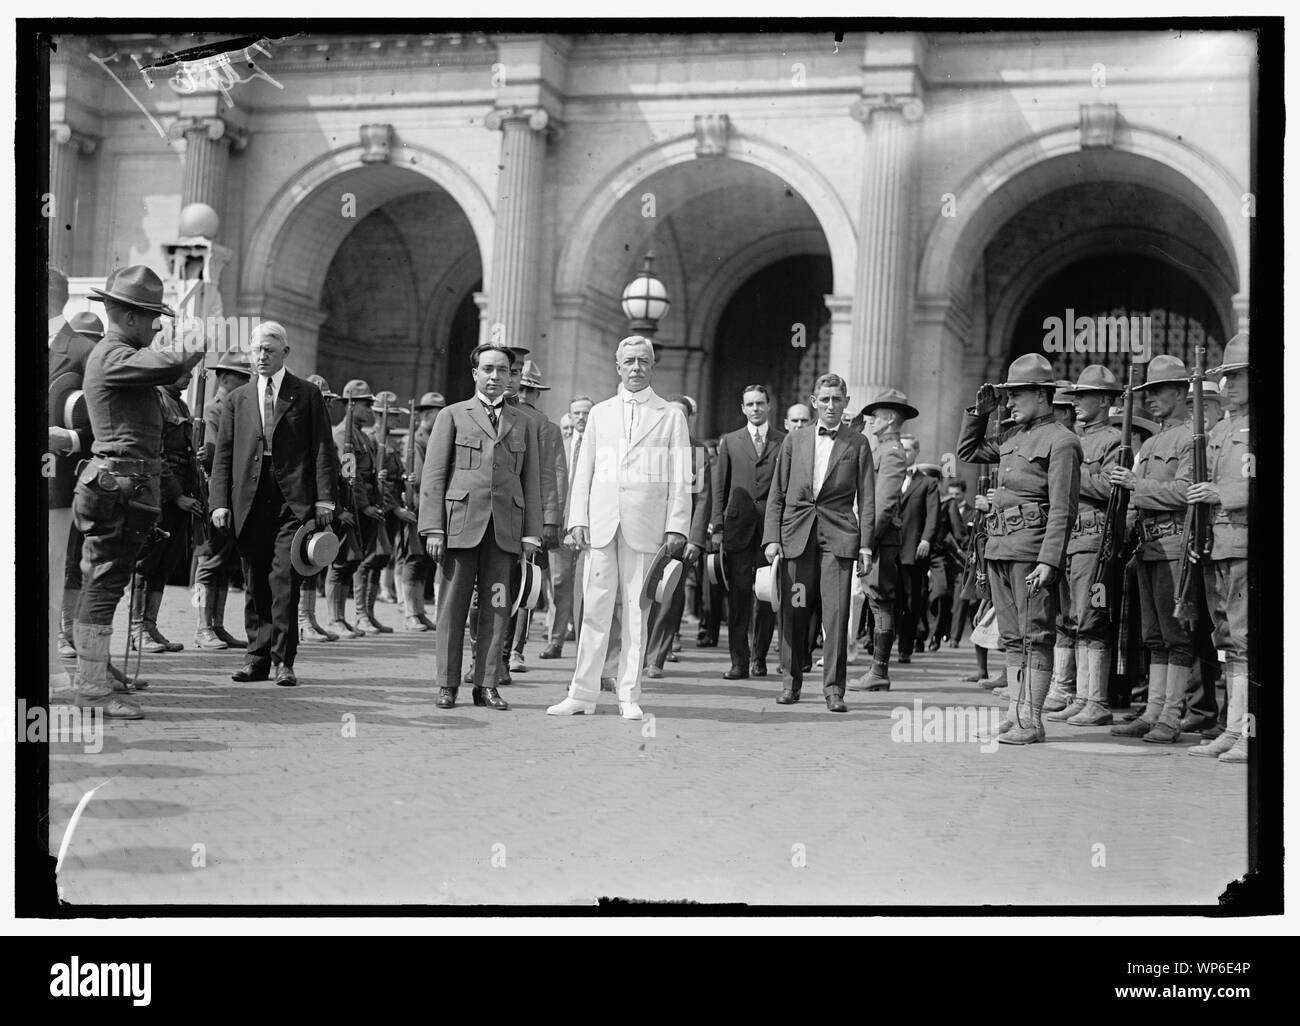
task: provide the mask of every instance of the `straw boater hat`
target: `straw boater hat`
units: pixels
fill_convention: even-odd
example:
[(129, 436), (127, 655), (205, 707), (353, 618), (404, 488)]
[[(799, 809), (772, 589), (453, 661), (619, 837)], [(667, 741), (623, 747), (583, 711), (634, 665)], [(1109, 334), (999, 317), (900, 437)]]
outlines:
[(888, 388), (877, 394), (860, 412), (865, 416), (870, 416), (877, 407), (887, 407), (896, 409), (902, 412), (904, 420), (913, 419), (919, 415), (919, 411), (908, 402), (908, 398), (902, 391), (892, 388)]
[(782, 557), (778, 554), (770, 565), (760, 567), (755, 571), (754, 588), (754, 594), (758, 600), (767, 602), (774, 611), (779, 611), (781, 600), (780, 577)]
[(657, 551), (646, 573), (644, 592), (646, 600), (664, 605), (669, 601), (681, 581), (683, 574), (683, 566), (682, 561), (671, 556), (665, 543)]
[(1227, 343), (1223, 351), (1221, 364), (1206, 371), (1207, 375), (1218, 377), (1230, 371), (1245, 369), (1249, 366), (1249, 332), (1240, 332)]
[(333, 563), (338, 553), (340, 544), (337, 536), (330, 529), (318, 529), (313, 521), (308, 521), (299, 527), (291, 541), (291, 562), (294, 569), (301, 576), (307, 578), (312, 577)]
[(108, 277), (104, 289), (91, 288), (90, 300), (101, 301), (112, 300), (141, 310), (174, 318), (175, 312), (163, 302), (164, 290), (163, 282), (153, 270), (142, 264), (114, 270)]
[(1147, 378), (1143, 384), (1135, 386), (1135, 391), (1141, 391), (1157, 387), (1164, 384), (1185, 384), (1189, 382), (1189, 378), (1186, 366), (1180, 358), (1171, 355), (1163, 354), (1153, 358), (1147, 368)]
[(719, 585), (725, 589), (729, 587), (726, 573), (725, 558), (723, 552), (714, 552), (706, 554), (705, 563), (705, 573), (709, 584), (715, 586)]
[[(542, 588), (542, 575), (537, 565), (531, 560), (526, 560), (519, 565), (518, 579), (511, 610), (511, 616), (515, 615), (521, 608), (530, 611), (535, 609), (540, 599)], [(511, 572), (514, 580), (515, 573)]]

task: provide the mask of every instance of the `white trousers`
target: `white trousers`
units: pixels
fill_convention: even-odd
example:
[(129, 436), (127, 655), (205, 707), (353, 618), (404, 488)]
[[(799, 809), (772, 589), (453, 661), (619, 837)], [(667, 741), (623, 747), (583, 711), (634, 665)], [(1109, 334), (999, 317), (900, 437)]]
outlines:
[(619, 702), (639, 702), (650, 606), (642, 594), (646, 572), (654, 558), (654, 553), (642, 553), (635, 550), (625, 541), (620, 528), (607, 546), (588, 550), (583, 578), (582, 630), (579, 636), (575, 672), (569, 691), (570, 698), (596, 702), (600, 693), (600, 680), (612, 646), (618, 650), (616, 677)]

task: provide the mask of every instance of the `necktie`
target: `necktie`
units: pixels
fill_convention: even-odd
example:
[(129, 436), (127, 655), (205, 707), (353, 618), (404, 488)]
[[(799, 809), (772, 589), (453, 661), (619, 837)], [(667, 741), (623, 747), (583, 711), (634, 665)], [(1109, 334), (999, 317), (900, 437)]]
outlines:
[(763, 449), (763, 441), (760, 432), (756, 431), (753, 434), (753, 440), (757, 456), (761, 457)]
[(910, 485), (913, 476), (912, 471), (908, 470), (905, 475), (905, 479), (902, 488), (902, 492), (906, 492)]
[(498, 432), (499, 415), (496, 406), (484, 404), (485, 408), (493, 429), (494, 435)]
[(576, 465), (582, 442), (583, 436), (583, 432), (575, 432), (575, 438), (572, 456), (570, 464), (571, 468)]
[(275, 399), (274, 392), (274, 382), (273, 378), (267, 378), (263, 404), (263, 430), (264, 454), (271, 454), (271, 429), (273, 424)]
[(638, 399), (629, 398), (625, 400), (631, 408), (630, 410), (628, 426), (628, 440), (631, 442), (636, 423)]

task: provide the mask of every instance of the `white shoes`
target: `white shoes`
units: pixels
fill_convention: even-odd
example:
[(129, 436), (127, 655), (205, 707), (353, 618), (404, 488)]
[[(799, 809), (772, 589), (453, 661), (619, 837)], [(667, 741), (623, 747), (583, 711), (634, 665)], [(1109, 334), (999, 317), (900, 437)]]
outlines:
[(566, 697), (562, 702), (547, 708), (547, 714), (558, 716), (585, 714), (595, 715), (597, 707), (597, 703)]
[(639, 705), (635, 703), (628, 703), (620, 702), (620, 713), (623, 718), (631, 720), (641, 720), (643, 717), (643, 713)]

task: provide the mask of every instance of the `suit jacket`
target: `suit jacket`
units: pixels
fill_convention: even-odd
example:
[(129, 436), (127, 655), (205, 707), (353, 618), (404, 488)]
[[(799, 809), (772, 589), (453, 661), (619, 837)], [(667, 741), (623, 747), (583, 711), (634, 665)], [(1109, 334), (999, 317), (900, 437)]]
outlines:
[(756, 453), (748, 425), (719, 437), (717, 464), (712, 475), (712, 508), (715, 518), (720, 514), (724, 551), (735, 552), (750, 548), (763, 534), (766, 506), (776, 464), (777, 454), (786, 433), (768, 426), (762, 455)]
[[(84, 379), (87, 360), (94, 346), (94, 341), (72, 330), (65, 321), (49, 340), (49, 360), (48, 383), (52, 384), (58, 376), (71, 371)], [(77, 432), (80, 444), (75, 451), (58, 455), (54, 464), (54, 476), (50, 478), (48, 487), (49, 509), (71, 507), (75, 483), (75, 469), (78, 463), (92, 452), (93, 430), (86, 429)], [(63, 411), (49, 410), (49, 426), (56, 426), (56, 419), (61, 418)]]
[(844, 425), (837, 430), (821, 490), (813, 496), (816, 424), (786, 435), (778, 454), (776, 471), (767, 503), (763, 544), (780, 543), (785, 557), (796, 558), (808, 547), (814, 527), (820, 524), (833, 554), (842, 558), (856, 558), (860, 548), (873, 548), (874, 526), (876, 522), (874, 464), (868, 439)]
[(583, 526), (590, 529), (590, 543), (595, 549), (609, 544), (619, 529), (630, 546), (638, 552), (653, 553), (661, 546), (665, 532), (690, 536), (692, 457), (688, 427), (683, 411), (647, 388), (640, 393), (636, 427), (630, 442), (624, 430), (622, 390), (591, 409), (573, 475), (569, 527)]
[(921, 540), (928, 540), (933, 549), (937, 542), (939, 502), (937, 481), (928, 475), (913, 474), (911, 483), (901, 497), (900, 510), (901, 525), (900, 562), (904, 565), (913, 565), (916, 561), (916, 548)]
[[(271, 471), (293, 513), (304, 520), (313, 514), (316, 502), (338, 503), (334, 442), (324, 401), (317, 387), (286, 370), (275, 403), (275, 415), (271, 428)], [(251, 509), (261, 474), (267, 472), (262, 455), (262, 429), (256, 377), (228, 393), (223, 404), (209, 490), (210, 509), (228, 508), (232, 511), (234, 534), (238, 536)]]
[(712, 502), (712, 469), (707, 450), (692, 436), (690, 440), (692, 455), (692, 503), (691, 526), (688, 541), (704, 549), (707, 541), (707, 528), (711, 518)]
[(449, 405), (438, 414), (429, 437), (421, 478), (418, 530), (421, 535), (444, 534), (448, 548), (474, 548), (482, 543), (490, 519), (497, 545), (508, 553), (521, 554), (523, 537), (541, 538), (543, 523), (541, 483), (541, 451), (536, 420), (505, 403), (501, 406), (499, 434), (494, 432), (482, 403), (476, 397)]

